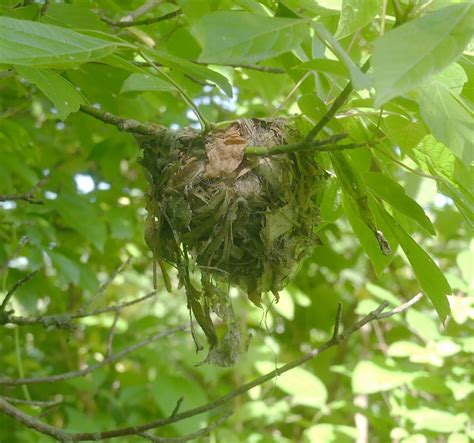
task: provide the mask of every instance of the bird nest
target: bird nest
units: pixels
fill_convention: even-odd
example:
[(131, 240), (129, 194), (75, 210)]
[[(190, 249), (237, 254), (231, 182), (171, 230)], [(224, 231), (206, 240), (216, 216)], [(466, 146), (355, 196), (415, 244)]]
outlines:
[[(318, 196), (328, 174), (318, 165), (314, 152), (304, 152), (264, 156), (252, 155), (252, 147), (267, 149), (297, 141), (302, 137), (286, 120), (242, 119), (221, 130), (213, 130), (205, 135), (188, 128), (174, 133), (167, 131), (157, 137), (145, 136), (138, 138), (142, 151), (141, 162), (147, 173), (150, 185), (147, 197), (146, 241), (162, 271), (167, 284), (166, 261), (177, 269), (180, 282), (186, 291), (188, 308), (205, 334), (210, 348), (206, 361), (223, 366), (234, 364), (241, 348), (239, 328), (229, 297), (229, 286), (239, 287), (255, 305), (260, 306), (262, 293), (271, 292), (278, 298), (278, 293), (294, 276), (299, 264), (310, 253), (319, 240), (314, 231), (319, 222)], [(226, 326), (220, 335), (216, 332), (217, 317)]]

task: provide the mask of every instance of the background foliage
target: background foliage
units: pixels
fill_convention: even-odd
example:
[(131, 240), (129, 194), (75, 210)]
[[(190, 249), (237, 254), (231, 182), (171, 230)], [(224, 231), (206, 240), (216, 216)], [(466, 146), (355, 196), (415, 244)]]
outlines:
[[(39, 3), (2, 0), (0, 4), (0, 250), (1, 290), (4, 294), (31, 271), (39, 271), (17, 290), (7, 305), (19, 316), (74, 313), (82, 308), (98, 309), (141, 297), (152, 291), (151, 255), (143, 241), (145, 179), (137, 161), (137, 147), (133, 136), (76, 111), (84, 104), (122, 116), (176, 128), (200, 125), (179, 90), (192, 99), (206, 119), (213, 123), (244, 117), (296, 116), (296, 123), (306, 134), (322, 119), (350, 79), (355, 90), (320, 134), (349, 133), (349, 141), (366, 145), (344, 152), (342, 167), (327, 153), (318, 154), (320, 162), (333, 173), (320, 204), (323, 223), (317, 228), (323, 244), (303, 263), (294, 282), (281, 292), (278, 304), (269, 295), (263, 309), (258, 309), (236, 290), (232, 293), (242, 329), (253, 336), (235, 368), (200, 366), (190, 333), (179, 333), (162, 339), (88, 375), (58, 383), (0, 387), (0, 395), (28, 400), (60, 400), (52, 409), (20, 404), (22, 411), (70, 431), (106, 430), (168, 416), (182, 395), (182, 409), (202, 405), (330, 338), (338, 303), (344, 303), (343, 323), (347, 325), (385, 300), (395, 307), (421, 290), (428, 296), (401, 316), (364, 327), (360, 334), (305, 365), (254, 389), (234, 402), (233, 415), (204, 441), (231, 442), (316, 442), (372, 441), (464, 443), (474, 439), (473, 394), (474, 245), (473, 112), (474, 88), (472, 40), (474, 19), (472, 3), (449, 1), (270, 0), (146, 2), (154, 5), (132, 25), (119, 20), (142, 5), (140, 1), (85, 0)], [(104, 360), (115, 312), (73, 320), (73, 330), (59, 324), (20, 326), (5, 324), (0, 327), (0, 378), (61, 374)], [(149, 335), (189, 321), (183, 292), (177, 289), (170, 294), (160, 287), (157, 295), (121, 311), (114, 324), (113, 350), (123, 349)], [(53, 440), (0, 415), (0, 442), (45, 442)], [(159, 436), (179, 437), (195, 431), (216, 418), (209, 412), (159, 430)], [(383, 255), (370, 224), (383, 231), (393, 254)], [(372, 67), (366, 75), (360, 68), (370, 56)], [(121, 437), (119, 441), (136, 441), (140, 437)], [(153, 60), (158, 69), (148, 67), (146, 60)], [(33, 188), (46, 175), (50, 179)]]

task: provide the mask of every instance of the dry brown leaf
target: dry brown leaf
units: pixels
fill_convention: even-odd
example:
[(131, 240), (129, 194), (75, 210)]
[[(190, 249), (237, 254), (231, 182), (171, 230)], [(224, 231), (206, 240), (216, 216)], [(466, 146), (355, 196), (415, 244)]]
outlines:
[(216, 178), (222, 176), (228, 175), (235, 171), (240, 165), (244, 156), (244, 151), (247, 146), (246, 140), (242, 137), (237, 129), (233, 127), (231, 127), (224, 133), (222, 138), (216, 139), (212, 145), (208, 146), (207, 151), (208, 162), (204, 176), (206, 178)]

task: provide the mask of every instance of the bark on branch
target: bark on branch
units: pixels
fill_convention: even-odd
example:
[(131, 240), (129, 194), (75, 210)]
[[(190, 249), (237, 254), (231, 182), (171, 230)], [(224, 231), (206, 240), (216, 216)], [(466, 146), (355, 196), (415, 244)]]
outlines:
[[(228, 403), (235, 398), (244, 394), (253, 388), (277, 377), (282, 374), (311, 360), (331, 348), (346, 340), (365, 325), (371, 322), (387, 318), (405, 311), (421, 298), (423, 294), (418, 294), (407, 302), (392, 310), (384, 312), (389, 302), (384, 302), (376, 309), (343, 331), (339, 333), (342, 309), (339, 307), (335, 322), (333, 336), (327, 342), (296, 359), (245, 384), (223, 396), (207, 404), (181, 412), (145, 424), (99, 432), (88, 432), (72, 433), (46, 424), (14, 407), (4, 399), (0, 398), (0, 410), (25, 425), (42, 433), (62, 441), (71, 442), (92, 440), (96, 441), (131, 435), (143, 435), (147, 431), (186, 419), (215, 409)], [(18, 381), (12, 384), (20, 384), (36, 379), (17, 379)], [(45, 377), (39, 382), (54, 381), (49, 377)], [(155, 441), (167, 441), (155, 437)]]

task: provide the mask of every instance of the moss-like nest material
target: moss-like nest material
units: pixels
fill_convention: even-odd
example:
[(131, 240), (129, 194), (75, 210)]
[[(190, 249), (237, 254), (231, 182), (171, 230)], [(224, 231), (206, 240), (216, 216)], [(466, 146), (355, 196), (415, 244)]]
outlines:
[[(139, 139), (143, 151), (141, 161), (148, 174), (150, 188), (147, 197), (147, 218), (146, 241), (165, 274), (164, 261), (177, 268), (180, 281), (186, 290), (188, 307), (205, 333), (210, 349), (206, 361), (227, 367), (236, 360), (240, 347), (239, 329), (231, 305), (228, 293), (230, 285), (239, 287), (255, 305), (260, 305), (262, 293), (270, 291), (276, 296), (293, 277), (300, 262), (309, 255), (319, 240), (314, 231), (319, 222), (318, 196), (328, 174), (318, 165), (314, 152), (303, 152), (266, 156), (252, 156), (245, 152), (248, 147), (270, 148), (299, 141), (300, 133), (284, 120), (241, 119), (222, 130), (213, 130), (205, 136), (191, 129), (187, 129), (154, 137), (146, 136)], [(227, 327), (224, 336), (219, 338), (210, 314), (215, 313)]]

